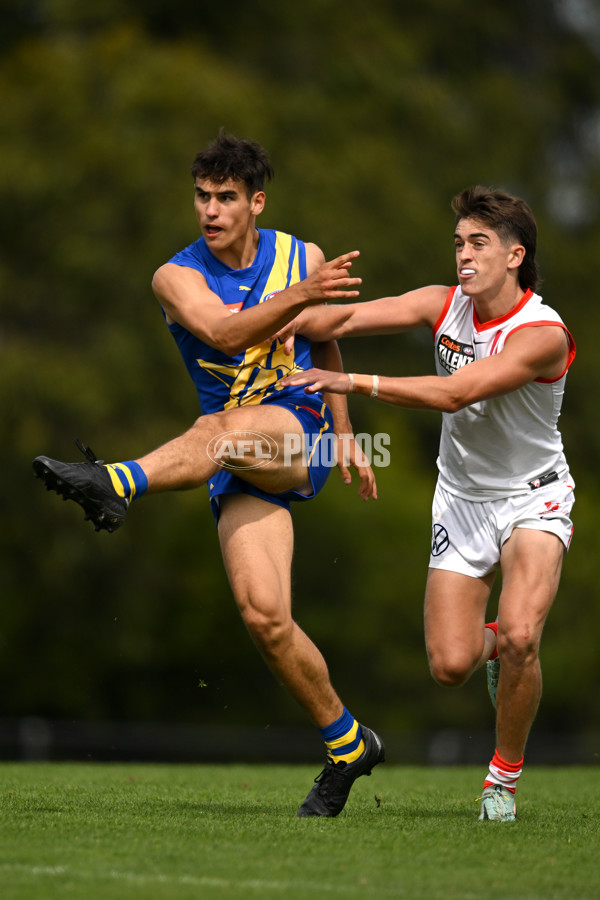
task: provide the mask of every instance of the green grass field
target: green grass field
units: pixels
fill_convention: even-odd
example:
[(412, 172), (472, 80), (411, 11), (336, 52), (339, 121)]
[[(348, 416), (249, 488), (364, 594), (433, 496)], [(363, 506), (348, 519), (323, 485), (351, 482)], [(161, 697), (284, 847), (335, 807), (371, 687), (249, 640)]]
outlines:
[(508, 824), (479, 822), (476, 798), (481, 785), (482, 768), (435, 768), (384, 766), (356, 782), (345, 810), (337, 819), (297, 819), (296, 811), (317, 772), (305, 766), (253, 766), (0, 763), (0, 896), (5, 900), (36, 900), (148, 898), (152, 900), (199, 898), (367, 898), (392, 897), (419, 900), (489, 898), (536, 900), (600, 898), (600, 772), (598, 768), (526, 768), (519, 790), (519, 820)]

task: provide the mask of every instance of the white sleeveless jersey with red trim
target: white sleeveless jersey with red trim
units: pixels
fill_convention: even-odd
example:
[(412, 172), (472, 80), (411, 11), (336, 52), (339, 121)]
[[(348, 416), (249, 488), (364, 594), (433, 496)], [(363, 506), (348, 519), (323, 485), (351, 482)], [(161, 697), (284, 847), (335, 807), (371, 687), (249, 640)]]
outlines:
[(460, 287), (450, 288), (444, 308), (433, 329), (436, 372), (442, 376), (450, 376), (460, 367), (501, 352), (508, 337), (518, 329), (546, 325), (555, 325), (564, 329), (568, 337), (570, 350), (567, 364), (563, 373), (555, 379), (537, 379), (506, 395), (475, 403), (455, 413), (444, 413), (438, 461), (439, 481), (445, 489), (466, 499), (484, 501), (528, 492), (539, 483), (563, 477), (569, 472), (557, 423), (561, 409), (567, 371), (577, 352), (573, 339), (557, 312), (544, 304), (540, 296), (528, 290), (517, 305), (506, 315), (484, 323), (478, 321), (472, 300), (463, 293)]

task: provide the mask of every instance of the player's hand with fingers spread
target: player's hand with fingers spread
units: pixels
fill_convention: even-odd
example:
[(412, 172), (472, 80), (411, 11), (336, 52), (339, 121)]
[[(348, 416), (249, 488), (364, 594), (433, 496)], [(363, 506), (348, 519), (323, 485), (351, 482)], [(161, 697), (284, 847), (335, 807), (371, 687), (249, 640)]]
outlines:
[(359, 292), (356, 288), (362, 283), (362, 279), (357, 277), (351, 277), (349, 271), (354, 260), (360, 255), (360, 251), (352, 251), (320, 265), (316, 270), (294, 286), (303, 293), (305, 303), (320, 303), (326, 300), (337, 300), (359, 297)]
[(368, 459), (355, 439), (353, 434), (339, 434), (337, 444), (337, 465), (343, 480), (345, 484), (351, 484), (352, 478), (350, 469), (354, 468), (358, 473), (360, 479), (359, 492), (359, 497), (365, 501), (371, 498), (376, 500), (378, 496), (375, 476)]
[(329, 371), (315, 368), (300, 371), (287, 376), (280, 381), (283, 386), (292, 386), (305, 385), (305, 392), (311, 394), (320, 391), (342, 394), (350, 393), (352, 389), (350, 376), (346, 373)]

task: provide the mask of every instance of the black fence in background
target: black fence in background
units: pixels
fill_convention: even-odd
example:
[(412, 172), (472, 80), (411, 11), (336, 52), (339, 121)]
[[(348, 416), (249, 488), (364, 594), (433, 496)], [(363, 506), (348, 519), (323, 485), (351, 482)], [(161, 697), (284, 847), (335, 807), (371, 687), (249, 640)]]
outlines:
[[(208, 727), (167, 723), (149, 723), (54, 720), (32, 716), (0, 720), (0, 761), (154, 762), (179, 763), (317, 763), (323, 758), (323, 746), (317, 730), (312, 728)], [(494, 751), (493, 731), (462, 732), (453, 730), (440, 730), (425, 734), (391, 732), (382, 735), (386, 745), (388, 762), (398, 764), (441, 765), (486, 764)], [(526, 754), (528, 764), (551, 765), (598, 765), (600, 761), (600, 731), (577, 735), (568, 733), (542, 733), (533, 731)]]

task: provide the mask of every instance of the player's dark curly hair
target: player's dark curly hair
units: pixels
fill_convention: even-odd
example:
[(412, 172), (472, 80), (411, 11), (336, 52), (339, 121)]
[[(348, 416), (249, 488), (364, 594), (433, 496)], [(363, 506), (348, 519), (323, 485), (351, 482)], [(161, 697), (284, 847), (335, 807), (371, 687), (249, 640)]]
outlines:
[(230, 180), (244, 183), (249, 198), (255, 193), (264, 189), (265, 180), (273, 178), (274, 172), (267, 153), (262, 146), (255, 142), (245, 139), (239, 139), (221, 128), (217, 138), (205, 149), (196, 155), (191, 168), (192, 177), (208, 179), (218, 185)]
[(473, 218), (485, 223), (495, 231), (503, 242), (511, 242), (515, 240), (525, 248), (525, 255), (518, 272), (520, 286), (525, 290), (529, 288), (534, 291), (538, 289), (540, 282), (538, 267), (535, 259), (537, 244), (537, 225), (531, 209), (525, 201), (503, 191), (477, 185), (464, 190), (453, 198), (451, 206), (456, 216), (456, 224), (462, 218)]

